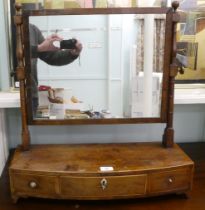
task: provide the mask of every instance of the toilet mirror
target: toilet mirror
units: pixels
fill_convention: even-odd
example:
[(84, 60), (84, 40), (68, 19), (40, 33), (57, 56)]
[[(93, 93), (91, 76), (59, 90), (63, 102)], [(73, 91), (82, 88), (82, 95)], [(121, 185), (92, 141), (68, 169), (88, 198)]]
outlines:
[[(169, 68), (169, 62), (171, 41), (169, 36), (171, 22), (168, 8), (152, 8), (149, 13), (149, 8), (117, 8), (113, 9), (86, 9), (38, 11), (24, 11), (23, 15), (24, 19), (25, 49), (27, 80), (26, 88), (28, 97), (28, 104), (27, 108), (30, 124), (55, 124), (59, 122), (63, 124), (117, 123), (150, 122), (163, 122), (166, 118), (167, 85)], [(76, 48), (76, 41), (78, 45), (82, 46), (79, 56), (75, 55), (76, 51), (63, 46), (63, 42), (72, 43), (70, 47)]]

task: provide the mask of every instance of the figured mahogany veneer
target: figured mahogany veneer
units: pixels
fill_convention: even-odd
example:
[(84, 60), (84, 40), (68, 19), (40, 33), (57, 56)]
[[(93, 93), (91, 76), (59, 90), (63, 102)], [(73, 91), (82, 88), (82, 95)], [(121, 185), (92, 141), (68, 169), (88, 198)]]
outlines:
[[(133, 143), (129, 144), (102, 144), (80, 145), (32, 145), (29, 151), (23, 152), (18, 148), (16, 151), (10, 167), (10, 172), (12, 195), (15, 201), (19, 197), (29, 197), (27, 196), (38, 197), (68, 199), (112, 199), (134, 197), (142, 197), (173, 192), (185, 192), (191, 189), (193, 172), (193, 163), (175, 143), (173, 148), (166, 149), (162, 147), (160, 143)], [(113, 167), (113, 171), (101, 171), (99, 167)]]

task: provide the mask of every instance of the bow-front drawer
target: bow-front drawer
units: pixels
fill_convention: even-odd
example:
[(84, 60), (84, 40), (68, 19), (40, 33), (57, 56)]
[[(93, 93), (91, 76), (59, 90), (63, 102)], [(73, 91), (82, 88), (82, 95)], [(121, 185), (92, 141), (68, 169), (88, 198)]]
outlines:
[(143, 174), (141, 175), (119, 176), (115, 176), (93, 177), (73, 177), (65, 176), (60, 178), (60, 181), (61, 195), (66, 197), (75, 198), (80, 198), (84, 199), (88, 198), (93, 199), (99, 198), (124, 197), (132, 196), (134, 197), (138, 195), (144, 195), (146, 191), (146, 189), (147, 175)]
[(23, 193), (23, 194), (26, 193), (30, 195), (54, 195), (56, 194), (56, 190), (55, 189), (57, 184), (57, 180), (56, 177), (52, 176), (48, 176), (21, 174), (12, 174), (11, 179), (14, 192)]
[(192, 172), (191, 166), (186, 168), (172, 170), (164, 172), (155, 172), (150, 174), (149, 179), (149, 191), (150, 193), (167, 192), (177, 190), (187, 190), (191, 188)]

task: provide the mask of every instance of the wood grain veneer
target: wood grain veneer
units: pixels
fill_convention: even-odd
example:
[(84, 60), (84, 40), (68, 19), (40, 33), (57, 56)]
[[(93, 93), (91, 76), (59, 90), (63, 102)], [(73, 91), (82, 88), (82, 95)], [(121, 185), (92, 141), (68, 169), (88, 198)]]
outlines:
[[(68, 199), (108, 199), (134, 197), (145, 197), (151, 195), (181, 191), (187, 191), (191, 189), (192, 183), (193, 163), (190, 159), (176, 144), (171, 148), (167, 149), (162, 147), (160, 143), (127, 143), (125, 144), (99, 144), (63, 145), (32, 145), (29, 151), (23, 152), (19, 147), (15, 152), (14, 157), (11, 163), (9, 171), (10, 171), (11, 183), (13, 197), (17, 198), (25, 195), (27, 196)], [(99, 169), (103, 166), (113, 167), (113, 171), (104, 172)], [(107, 183), (106, 188), (102, 190), (101, 182), (104, 178)], [(34, 181), (37, 186), (33, 189), (28, 185)]]

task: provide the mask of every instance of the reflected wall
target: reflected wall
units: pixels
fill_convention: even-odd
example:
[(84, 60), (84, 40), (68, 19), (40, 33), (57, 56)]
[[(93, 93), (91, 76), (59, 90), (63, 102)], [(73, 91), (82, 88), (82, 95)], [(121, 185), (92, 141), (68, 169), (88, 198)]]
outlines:
[[(32, 111), (35, 118), (46, 119), (69, 119), (128, 118), (160, 117), (162, 84), (164, 63), (165, 27), (165, 21), (166, 15), (155, 15), (114, 14), (112, 15), (91, 15), (47, 16), (29, 16), (30, 65), (31, 65), (29, 89), (32, 95), (31, 99), (32, 103)], [(79, 56), (73, 60), (69, 55), (71, 49), (57, 49), (56, 51), (38, 52), (33, 53), (33, 49), (46, 39), (54, 34), (65, 40), (77, 39), (82, 44), (83, 48)]]

